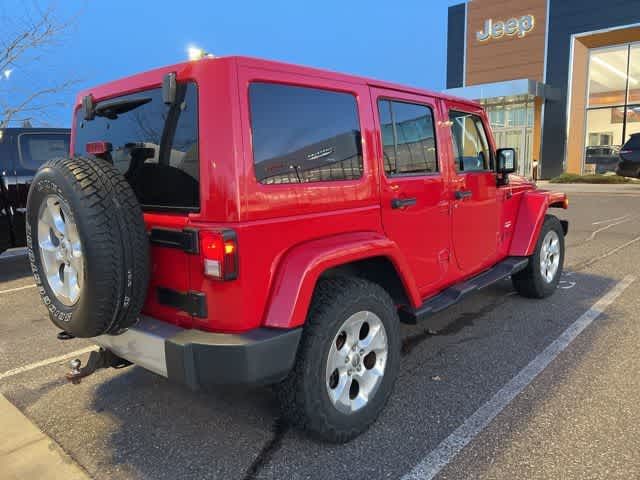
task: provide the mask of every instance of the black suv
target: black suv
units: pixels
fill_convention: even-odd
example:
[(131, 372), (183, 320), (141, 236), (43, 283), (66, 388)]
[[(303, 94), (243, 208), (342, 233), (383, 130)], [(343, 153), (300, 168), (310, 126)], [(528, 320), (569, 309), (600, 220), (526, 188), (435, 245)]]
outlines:
[(622, 147), (619, 153), (620, 160), (616, 171), (617, 175), (623, 176), (640, 178), (640, 133), (635, 133), (630, 136), (630, 138)]
[(33, 177), (41, 164), (50, 159), (60, 157), (67, 157), (69, 153), (70, 135), (70, 129), (42, 128), (7, 128), (0, 130), (0, 253), (9, 248), (25, 246), (25, 213), (28, 190)]

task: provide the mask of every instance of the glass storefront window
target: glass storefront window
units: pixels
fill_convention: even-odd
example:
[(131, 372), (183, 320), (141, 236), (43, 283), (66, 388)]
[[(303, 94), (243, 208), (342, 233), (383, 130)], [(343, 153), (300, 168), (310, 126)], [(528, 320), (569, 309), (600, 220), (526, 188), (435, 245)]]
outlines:
[(623, 122), (622, 121), (624, 108), (616, 107), (611, 108), (605, 108), (591, 109), (587, 111), (587, 131), (584, 164), (584, 173), (591, 174), (597, 173), (602, 174), (614, 171), (619, 159), (618, 154), (622, 139)]
[(629, 140), (631, 135), (636, 133), (640, 133), (640, 104), (636, 105), (628, 105), (627, 108), (626, 122), (625, 137), (625, 142)]
[(532, 176), (533, 147), (534, 101), (533, 97), (522, 95), (523, 96), (505, 97), (488, 99), (483, 102), (491, 124), (497, 148), (513, 148), (517, 151), (518, 165), (518, 174), (530, 177)]
[(629, 56), (629, 85), (627, 99), (628, 97), (627, 103), (632, 104), (640, 104), (640, 44), (631, 45)]
[(491, 108), (487, 108), (487, 111), (492, 129), (499, 128), (503, 128), (506, 126), (505, 121), (505, 111), (503, 106), (496, 106)]
[(619, 158), (618, 153), (622, 144), (628, 140), (631, 134), (640, 132), (640, 44), (627, 44), (614, 47), (590, 51), (588, 104), (586, 122), (584, 165), (584, 173), (605, 173), (615, 171)]
[(602, 50), (592, 51), (590, 55), (589, 68), (589, 90), (588, 105), (590, 108), (624, 104), (627, 79), (628, 53), (628, 45), (624, 45)]
[(629, 73), (628, 102), (626, 115), (625, 142), (630, 138), (631, 134), (640, 133), (640, 44), (636, 44), (630, 46), (629, 61)]

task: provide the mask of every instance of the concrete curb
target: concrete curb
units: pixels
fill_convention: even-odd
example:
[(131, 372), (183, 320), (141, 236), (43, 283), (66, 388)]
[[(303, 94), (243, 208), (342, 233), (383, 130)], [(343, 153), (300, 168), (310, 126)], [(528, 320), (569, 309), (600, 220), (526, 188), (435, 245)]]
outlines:
[(553, 184), (546, 181), (537, 181), (537, 187), (545, 190), (558, 191), (569, 193), (602, 194), (621, 195), (640, 195), (640, 183), (626, 184)]
[(2, 395), (0, 395), (0, 423), (2, 427), (2, 435), (0, 435), (0, 463), (1, 467), (0, 476), (3, 480), (23, 479), (84, 480), (92, 478), (49, 437), (42, 432), (12, 404)]

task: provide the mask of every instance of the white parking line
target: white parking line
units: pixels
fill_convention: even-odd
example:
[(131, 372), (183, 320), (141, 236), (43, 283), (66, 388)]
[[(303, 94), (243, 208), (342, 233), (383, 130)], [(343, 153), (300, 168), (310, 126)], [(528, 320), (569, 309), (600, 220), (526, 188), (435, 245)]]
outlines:
[(634, 219), (630, 218), (626, 218), (628, 219), (620, 220), (618, 221), (604, 226), (599, 228), (591, 233), (591, 235), (584, 241), (587, 242), (593, 240), (596, 236), (597, 234), (609, 229), (613, 227), (630, 221)]
[(594, 222), (593, 221), (592, 225), (599, 225), (607, 223), (613, 222), (627, 218), (631, 215), (629, 214), (623, 216), (610, 219), (603, 220)]
[(97, 345), (88, 347), (55, 357), (53, 357), (37, 362), (10, 370), (0, 374), (0, 380), (10, 377), (38, 368), (69, 359), (98, 349)]
[(640, 235), (627, 242), (601, 255), (595, 257), (585, 262), (578, 265), (580, 270), (581, 269), (585, 268), (601, 260), (610, 256), (627, 247), (640, 241)]
[(30, 284), (32, 285), (29, 285), (13, 288), (5, 290), (0, 290), (0, 294), (2, 294), (14, 292), (32, 288), (34, 288), (38, 285), (34, 284)]
[(401, 478), (404, 480), (431, 480), (446, 466), (453, 460), (456, 455), (490, 424), (493, 419), (519, 394), (587, 327), (602, 314), (605, 309), (614, 302), (635, 279), (631, 274), (624, 278), (573, 323), (554, 341), (502, 388), (434, 449), (410, 472)]

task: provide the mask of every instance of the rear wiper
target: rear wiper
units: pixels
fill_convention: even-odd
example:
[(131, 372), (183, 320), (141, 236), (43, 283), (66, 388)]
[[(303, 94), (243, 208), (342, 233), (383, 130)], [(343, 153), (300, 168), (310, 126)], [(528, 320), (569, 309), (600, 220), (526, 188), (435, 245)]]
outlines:
[(128, 99), (123, 99), (100, 102), (95, 109), (95, 115), (108, 118), (109, 119), (116, 119), (119, 115), (130, 111), (150, 102), (152, 99), (148, 97), (142, 97), (144, 98)]

